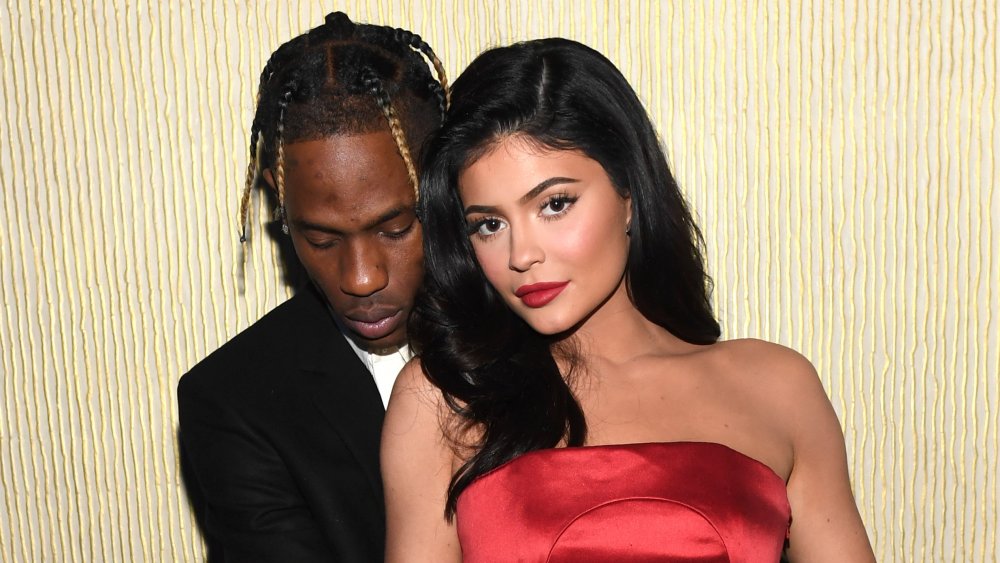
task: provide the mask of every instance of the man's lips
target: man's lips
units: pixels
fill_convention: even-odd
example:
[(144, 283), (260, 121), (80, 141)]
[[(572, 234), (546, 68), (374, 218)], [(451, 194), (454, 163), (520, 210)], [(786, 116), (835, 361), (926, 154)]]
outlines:
[(387, 336), (396, 330), (403, 320), (402, 309), (377, 309), (369, 311), (358, 311), (343, 315), (342, 319), (347, 328), (369, 340), (376, 340)]
[(569, 283), (567, 280), (560, 282), (543, 282), (532, 284), (524, 285), (515, 290), (515, 295), (523, 301), (528, 307), (537, 308), (545, 305), (557, 297)]

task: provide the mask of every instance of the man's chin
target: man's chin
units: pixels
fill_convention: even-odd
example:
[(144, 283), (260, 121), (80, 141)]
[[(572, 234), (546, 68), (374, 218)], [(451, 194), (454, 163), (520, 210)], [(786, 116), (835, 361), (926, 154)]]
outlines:
[(349, 333), (348, 336), (359, 348), (369, 353), (379, 355), (384, 355), (393, 352), (397, 350), (406, 344), (406, 339), (395, 334), (388, 335), (382, 338), (374, 339), (369, 339), (355, 333)]

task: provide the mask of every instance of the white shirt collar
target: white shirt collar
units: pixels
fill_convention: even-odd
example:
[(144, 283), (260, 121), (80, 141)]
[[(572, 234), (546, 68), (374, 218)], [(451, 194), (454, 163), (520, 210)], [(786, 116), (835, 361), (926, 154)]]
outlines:
[(387, 407), (390, 394), (396, 378), (404, 365), (408, 362), (412, 355), (408, 345), (404, 345), (398, 348), (374, 353), (365, 350), (358, 346), (348, 335), (346, 330), (334, 315), (335, 321), (343, 336), (372, 376), (380, 394), (384, 407)]

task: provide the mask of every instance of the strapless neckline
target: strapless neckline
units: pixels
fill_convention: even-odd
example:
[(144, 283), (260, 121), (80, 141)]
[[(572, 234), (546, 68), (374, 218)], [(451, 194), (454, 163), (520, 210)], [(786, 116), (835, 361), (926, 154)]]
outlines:
[(555, 562), (667, 561), (708, 562), (778, 561), (791, 517), (784, 480), (768, 465), (726, 445), (717, 442), (677, 441), (616, 444), (604, 444), (537, 450), (522, 455), (475, 479), (459, 497), (456, 513), (459, 538), (465, 563), (496, 561)]
[(734, 455), (764, 470), (784, 487), (787, 483), (774, 469), (765, 463), (727, 445), (718, 442), (691, 440), (682, 440), (680, 441), (646, 442), (634, 442), (614, 444), (603, 444), (549, 448), (530, 451), (502, 464), (480, 476), (464, 490), (462, 494), (490, 475), (503, 470), (508, 466), (515, 464), (524, 459), (539, 455), (559, 455), (559, 452), (577, 452), (585, 450), (626, 450), (636, 448), (660, 448), (669, 449), (679, 446), (704, 446), (710, 448), (718, 448), (728, 455)]

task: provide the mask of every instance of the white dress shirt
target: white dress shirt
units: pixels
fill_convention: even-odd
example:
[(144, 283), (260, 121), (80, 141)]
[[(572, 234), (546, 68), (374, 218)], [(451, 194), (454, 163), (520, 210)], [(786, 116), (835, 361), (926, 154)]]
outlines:
[(392, 388), (397, 376), (405, 364), (412, 356), (408, 345), (404, 345), (398, 348), (377, 353), (368, 352), (359, 347), (342, 329), (341, 332), (356, 354), (372, 375), (381, 397), (384, 407), (387, 407)]

